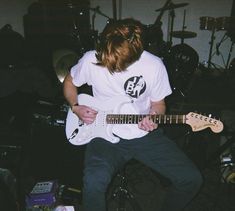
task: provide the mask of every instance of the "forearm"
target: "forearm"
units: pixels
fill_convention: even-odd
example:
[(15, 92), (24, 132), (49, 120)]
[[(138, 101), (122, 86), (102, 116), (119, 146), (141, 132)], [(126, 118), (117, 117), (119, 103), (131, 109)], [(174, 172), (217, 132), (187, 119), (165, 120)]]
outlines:
[(162, 101), (152, 102), (151, 101), (150, 112), (148, 113), (153, 114), (165, 114), (166, 110), (166, 105), (164, 100), (160, 100)]
[(70, 74), (68, 74), (65, 79), (63, 83), (63, 93), (65, 98), (71, 107), (77, 103), (78, 103), (77, 98), (77, 88), (72, 82), (72, 78)]

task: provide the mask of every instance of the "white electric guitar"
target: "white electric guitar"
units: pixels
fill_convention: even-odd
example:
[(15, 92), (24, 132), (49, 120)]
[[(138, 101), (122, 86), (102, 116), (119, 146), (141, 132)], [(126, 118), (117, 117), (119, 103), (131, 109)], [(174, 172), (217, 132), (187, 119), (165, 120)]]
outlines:
[[(69, 142), (74, 145), (83, 145), (89, 143), (93, 138), (99, 137), (104, 139), (110, 142), (115, 143), (119, 142), (120, 138), (116, 135), (113, 134), (115, 125), (120, 126), (131, 127), (132, 132), (134, 127), (137, 133), (141, 131), (147, 135), (147, 132), (140, 130), (137, 125), (139, 121), (140, 121), (150, 114), (145, 114), (141, 115), (137, 114), (127, 114), (124, 108), (131, 108), (132, 104), (132, 100), (128, 97), (125, 96), (115, 97), (111, 100), (107, 102), (100, 101), (93, 97), (89, 95), (85, 94), (78, 94), (78, 100), (79, 104), (88, 106), (98, 111), (95, 121), (91, 124), (86, 124), (83, 122), (69, 109), (67, 116), (65, 129), (66, 131), (66, 136)], [(150, 117), (155, 123), (160, 124), (189, 124), (194, 132), (209, 128), (215, 133), (220, 133), (223, 129), (223, 124), (220, 120), (215, 119), (192, 112), (184, 115), (150, 115)], [(128, 129), (126, 134), (128, 136)]]

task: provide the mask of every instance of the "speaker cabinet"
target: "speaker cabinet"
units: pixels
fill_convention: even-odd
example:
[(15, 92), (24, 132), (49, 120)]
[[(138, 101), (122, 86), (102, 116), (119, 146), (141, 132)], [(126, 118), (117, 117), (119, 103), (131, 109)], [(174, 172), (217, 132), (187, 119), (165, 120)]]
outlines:
[(30, 51), (36, 50), (35, 54), (38, 54), (42, 56), (45, 54), (45, 50), (50, 52), (56, 49), (61, 48), (69, 48), (80, 52), (81, 48), (88, 49), (90, 48), (89, 38), (90, 30), (89, 0), (73, 0), (69, 1), (61, 0), (56, 1), (44, 0), (40, 0), (36, 2), (31, 4), (28, 9), (28, 13), (24, 17), (24, 29), (25, 37), (29, 47)]

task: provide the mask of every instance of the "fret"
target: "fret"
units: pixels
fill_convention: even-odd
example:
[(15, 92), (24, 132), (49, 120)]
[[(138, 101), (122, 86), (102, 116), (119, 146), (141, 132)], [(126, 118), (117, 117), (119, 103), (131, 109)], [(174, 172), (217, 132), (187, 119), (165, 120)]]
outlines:
[(114, 120), (114, 124), (117, 124), (117, 119), (118, 121), (117, 115), (115, 115)]
[(122, 124), (123, 124), (123, 115), (118, 115), (120, 116), (120, 120), (119, 123)]
[(125, 124), (127, 120), (127, 116), (125, 115), (124, 115), (124, 122)]
[(155, 115), (155, 123), (158, 124), (159, 122), (159, 115)]
[(137, 121), (137, 115), (134, 115), (135, 119), (134, 121), (137, 125), (138, 122)]

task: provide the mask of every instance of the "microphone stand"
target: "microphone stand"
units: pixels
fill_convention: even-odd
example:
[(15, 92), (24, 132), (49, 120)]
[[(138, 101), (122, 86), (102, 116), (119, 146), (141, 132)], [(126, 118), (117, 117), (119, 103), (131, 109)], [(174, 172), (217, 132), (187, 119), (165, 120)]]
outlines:
[(174, 23), (175, 13), (174, 9), (171, 9), (169, 12), (169, 17), (170, 21), (169, 22), (169, 27), (168, 25), (169, 29), (169, 34), (168, 32), (169, 37), (168, 40), (170, 44), (171, 47), (172, 45), (172, 35)]

